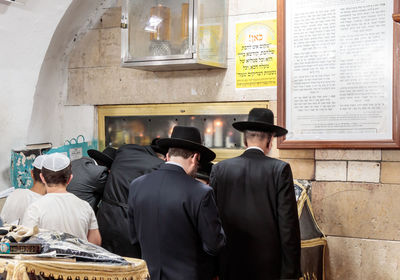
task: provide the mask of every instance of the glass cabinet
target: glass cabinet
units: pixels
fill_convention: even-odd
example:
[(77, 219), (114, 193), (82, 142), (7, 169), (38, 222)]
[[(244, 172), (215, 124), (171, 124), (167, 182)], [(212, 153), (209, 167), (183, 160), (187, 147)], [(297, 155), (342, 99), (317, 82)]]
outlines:
[(144, 105), (98, 106), (99, 142), (101, 151), (107, 146), (111, 146), (117, 148), (125, 144), (130, 144), (149, 145), (153, 139), (159, 137), (161, 138), (170, 137), (174, 125), (194, 126), (198, 128), (202, 135), (202, 140), (204, 145), (212, 149), (217, 155), (216, 161), (235, 156), (241, 153), (244, 148), (243, 135), (232, 127), (232, 122), (247, 120), (247, 115), (250, 110), (255, 107), (259, 107), (268, 108), (268, 102), (233, 102), (229, 103), (201, 103)]
[(227, 4), (225, 0), (124, 0), (123, 4), (121, 24), (122, 30), (121, 56), (122, 66), (154, 71), (178, 70), (211, 68), (215, 67), (226, 68), (227, 30)]

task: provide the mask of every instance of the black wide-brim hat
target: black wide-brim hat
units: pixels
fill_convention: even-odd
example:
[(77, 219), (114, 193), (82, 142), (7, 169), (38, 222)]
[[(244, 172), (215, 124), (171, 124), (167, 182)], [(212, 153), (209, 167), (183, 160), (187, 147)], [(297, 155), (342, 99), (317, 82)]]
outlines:
[(232, 126), (239, 131), (243, 132), (247, 130), (254, 131), (271, 132), (275, 134), (274, 136), (277, 137), (282, 136), (287, 134), (289, 132), (285, 128), (275, 125), (274, 124), (274, 115), (272, 111), (268, 109), (264, 108), (253, 108), (249, 113), (247, 121), (242, 121), (233, 123)]
[(175, 126), (172, 131), (171, 138), (163, 138), (158, 140), (157, 143), (158, 146), (164, 149), (173, 148), (180, 148), (185, 149), (191, 151), (199, 152), (201, 156), (200, 157), (200, 161), (211, 161), (215, 159), (216, 155), (213, 151), (206, 147), (202, 145), (200, 132), (197, 128), (188, 126)]
[(117, 151), (116, 149), (111, 147), (107, 147), (101, 152), (97, 150), (93, 149), (89, 149), (87, 152), (89, 156), (97, 161), (103, 162), (109, 168), (110, 168), (112, 164), (115, 157)]
[(199, 167), (196, 173), (196, 178), (203, 179), (208, 181), (209, 179), (210, 174), (212, 169), (213, 163), (211, 162), (202, 162)]
[(158, 144), (158, 140), (161, 138), (154, 138), (151, 143), (150, 146), (156, 153), (159, 153), (165, 156), (167, 154), (168, 150), (160, 147)]

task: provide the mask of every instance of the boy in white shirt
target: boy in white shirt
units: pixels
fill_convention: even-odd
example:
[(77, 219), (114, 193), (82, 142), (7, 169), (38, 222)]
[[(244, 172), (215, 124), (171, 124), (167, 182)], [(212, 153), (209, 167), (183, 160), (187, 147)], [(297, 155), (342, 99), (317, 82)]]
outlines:
[(33, 180), (33, 185), (31, 189), (17, 189), (12, 192), (7, 198), (5, 203), (1, 211), (0, 217), (4, 223), (13, 224), (19, 224), (22, 219), (26, 209), (30, 204), (43, 196), (46, 192), (45, 186), (41, 180), (40, 176), (42, 165), (45, 155), (38, 155), (35, 159), (32, 165), (31, 175)]
[(22, 225), (32, 227), (36, 225), (40, 228), (59, 231), (69, 233), (77, 237), (97, 245), (101, 245), (101, 238), (95, 214), (89, 203), (76, 197), (74, 194), (67, 192), (66, 188), (72, 177), (71, 165), (68, 157), (59, 153), (55, 153), (49, 155), (45, 158), (40, 176), (46, 187), (47, 194), (30, 205), (25, 213)]

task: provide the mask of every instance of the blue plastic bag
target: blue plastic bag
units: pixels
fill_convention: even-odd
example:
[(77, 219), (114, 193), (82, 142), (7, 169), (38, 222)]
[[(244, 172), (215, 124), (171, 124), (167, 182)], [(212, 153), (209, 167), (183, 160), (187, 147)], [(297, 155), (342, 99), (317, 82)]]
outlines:
[(83, 135), (79, 135), (75, 138), (73, 138), (69, 140), (65, 140), (64, 144), (63, 146), (50, 149), (46, 154), (56, 153), (54, 152), (62, 153), (69, 157), (72, 160), (78, 159), (84, 156), (88, 156), (87, 151), (90, 149), (97, 149), (97, 141), (94, 140), (90, 142), (86, 142), (84, 137)]
[[(41, 154), (49, 154), (57, 152), (62, 153), (66, 155), (72, 160), (78, 159), (84, 156), (88, 156), (87, 151), (90, 149), (98, 149), (97, 144), (99, 143), (95, 140), (90, 142), (86, 142), (83, 135), (78, 135), (77, 137), (69, 140), (65, 140), (64, 145), (62, 146), (49, 149), (49, 148), (27, 148), (23, 150), (11, 150), (11, 156), (10, 177), (12, 186), (16, 188), (31, 188), (33, 185), (33, 181), (31, 177), (32, 164), (36, 157)], [(50, 146), (52, 145), (48, 143)]]

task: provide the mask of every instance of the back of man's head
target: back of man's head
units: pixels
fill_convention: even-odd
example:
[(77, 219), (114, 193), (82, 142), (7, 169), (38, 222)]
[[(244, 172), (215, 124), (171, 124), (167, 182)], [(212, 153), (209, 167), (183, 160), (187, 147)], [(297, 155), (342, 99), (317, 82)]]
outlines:
[(172, 161), (181, 164), (186, 173), (194, 178), (197, 171), (200, 159), (200, 153), (196, 151), (191, 151), (191, 150), (173, 147), (171, 147), (168, 151), (167, 157), (167, 161)]
[(246, 130), (245, 132), (244, 130), (244, 135), (245, 145), (248, 145), (247, 141), (248, 142), (262, 142), (266, 139), (268, 143), (272, 140), (273, 134), (272, 132), (256, 131)]
[(46, 156), (47, 155), (40, 155), (36, 157), (32, 165), (33, 167), (32, 172), (32, 176), (35, 183), (42, 183), (40, 176), (40, 175), (44, 160)]
[(47, 156), (43, 163), (41, 172), (44, 179), (47, 185), (67, 185), (70, 179), (72, 172), (70, 160), (67, 156), (59, 153), (55, 153)]
[(173, 148), (169, 148), (168, 152), (169, 156), (177, 157), (181, 157), (185, 159), (187, 159), (193, 155), (196, 152), (185, 149), (172, 147)]

